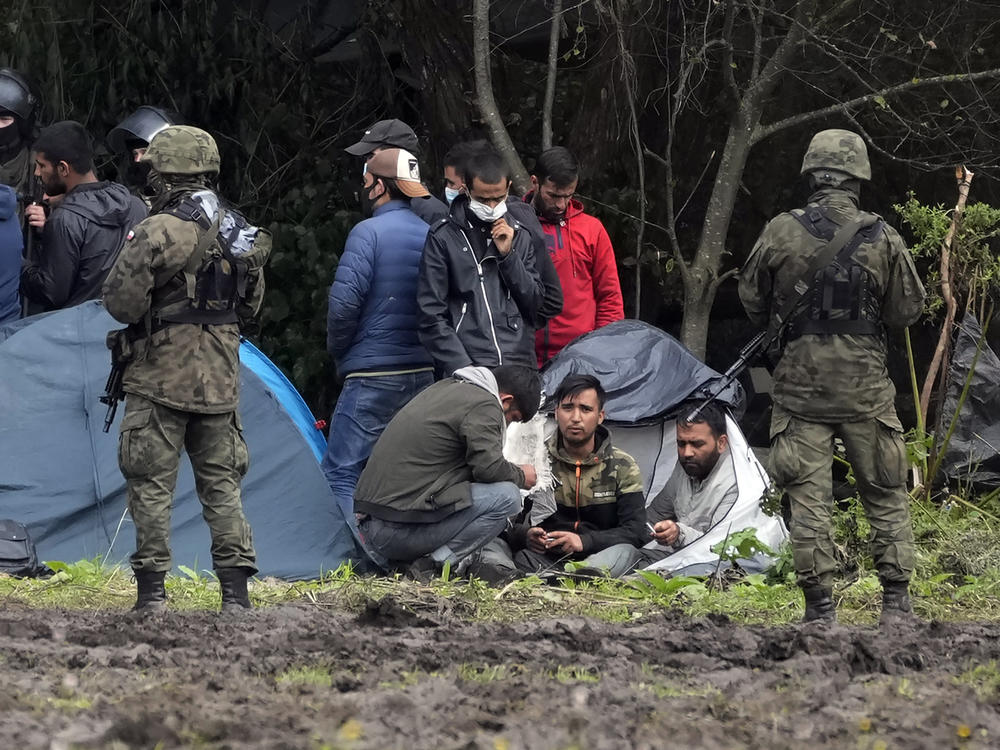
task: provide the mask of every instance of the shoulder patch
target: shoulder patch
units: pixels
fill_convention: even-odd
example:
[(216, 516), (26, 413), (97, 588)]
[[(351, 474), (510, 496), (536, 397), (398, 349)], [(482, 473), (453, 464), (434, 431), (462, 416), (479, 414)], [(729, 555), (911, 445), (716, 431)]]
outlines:
[(130, 230), (126, 236), (125, 241), (130, 241), (135, 237), (135, 233), (134, 230)]

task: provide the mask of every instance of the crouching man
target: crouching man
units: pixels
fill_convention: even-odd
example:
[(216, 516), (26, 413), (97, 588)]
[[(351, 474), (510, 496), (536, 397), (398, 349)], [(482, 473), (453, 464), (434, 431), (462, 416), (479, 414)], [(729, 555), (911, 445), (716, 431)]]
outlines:
[(659, 561), (701, 537), (722, 520), (734, 505), (739, 493), (732, 458), (729, 449), (725, 413), (713, 403), (703, 407), (694, 422), (677, 421), (676, 426), (678, 461), (668, 482), (647, 508), (648, 523), (652, 528), (653, 541), (641, 548), (630, 545), (616, 545), (588, 558), (585, 565), (613, 577), (617, 577)]
[[(610, 546), (641, 544), (645, 537), (643, 487), (639, 469), (633, 457), (613, 446), (607, 429), (603, 426), (605, 393), (599, 381), (591, 375), (573, 374), (564, 379), (555, 392), (557, 432), (547, 443), (554, 480), (555, 509), (553, 513), (536, 525), (526, 522), (514, 528), (509, 534), (515, 568), (522, 573), (544, 572), (568, 560), (579, 560)], [(504, 568), (504, 563), (494, 554), (487, 557), (490, 564)]]
[(532, 466), (518, 466), (504, 459), (502, 451), (507, 423), (530, 420), (537, 410), (541, 389), (539, 376), (531, 367), (499, 366), (492, 369), (467, 366), (422, 391), (397, 412), (379, 438), (358, 483), (354, 502), (363, 543), (372, 560), (384, 570), (406, 568), (411, 576), (425, 581), (438, 574), (446, 562), (454, 569), (503, 529), (508, 517), (519, 512), (521, 501), (519, 487), (530, 489), (537, 480)]

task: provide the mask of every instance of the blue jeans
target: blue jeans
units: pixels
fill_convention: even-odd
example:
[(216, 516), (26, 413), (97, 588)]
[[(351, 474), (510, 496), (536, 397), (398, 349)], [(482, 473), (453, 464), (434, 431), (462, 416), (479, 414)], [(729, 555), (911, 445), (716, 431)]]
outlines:
[(449, 562), (453, 569), (461, 561), (481, 548), (503, 530), (509, 517), (518, 513), (521, 507), (521, 497), (517, 486), (509, 482), (490, 483), (471, 483), (472, 505), (435, 523), (400, 523), (371, 518), (362, 523), (359, 529), (366, 549), (377, 564), (386, 568), (390, 563), (409, 562), (429, 554), (437, 563)]
[(357, 483), (378, 438), (397, 411), (424, 388), (433, 382), (433, 372), (426, 372), (367, 377), (363, 376), (347, 378), (330, 420), (328, 447), (321, 465), (337, 503), (348, 517), (354, 515), (353, 498)]

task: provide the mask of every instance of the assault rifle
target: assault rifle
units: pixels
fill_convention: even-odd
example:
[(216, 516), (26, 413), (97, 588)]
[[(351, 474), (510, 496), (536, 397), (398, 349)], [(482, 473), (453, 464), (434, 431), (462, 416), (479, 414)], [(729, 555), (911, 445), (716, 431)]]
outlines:
[[(44, 188), (40, 180), (35, 178), (31, 180), (32, 191), (26, 194), (18, 193), (16, 198), (23, 206), (36, 205), (42, 205), (48, 216), (48, 203), (44, 198)], [(40, 231), (29, 223), (25, 217), (22, 223), (24, 239), (24, 258), (29, 262), (36, 262), (36, 241)], [(29, 303), (27, 297), (21, 296), (22, 317), (26, 317), (29, 313)]]
[(781, 331), (777, 331), (775, 336), (769, 336), (770, 331), (766, 330), (759, 333), (740, 350), (736, 360), (726, 371), (720, 380), (715, 384), (707, 397), (682, 420), (687, 423), (695, 422), (703, 409), (719, 397), (738, 377), (741, 373), (767, 349)]
[(100, 402), (108, 407), (104, 422), (103, 432), (108, 433), (115, 417), (119, 401), (124, 400), (123, 377), (127, 366), (134, 358), (133, 343), (129, 336), (129, 329), (119, 329), (108, 333), (106, 343), (111, 352), (112, 366), (105, 387), (105, 393), (99, 397)]

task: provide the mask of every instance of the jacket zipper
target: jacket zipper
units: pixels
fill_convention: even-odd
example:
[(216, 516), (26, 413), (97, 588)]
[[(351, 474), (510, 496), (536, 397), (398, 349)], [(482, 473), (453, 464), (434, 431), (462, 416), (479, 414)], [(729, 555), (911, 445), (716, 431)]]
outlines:
[(455, 332), (457, 334), (463, 321), (468, 307), (467, 302), (463, 302), (460, 317), (455, 327)]
[(469, 250), (475, 262), (479, 278), (480, 286), (490, 325), (490, 330), (492, 338), (498, 357), (498, 365), (503, 365), (503, 358), (501, 349), (498, 342), (494, 320), (485, 287), (483, 270), (480, 261), (476, 255), (473, 245), (465, 233), (464, 229), (460, 229), (469, 247)]
[(580, 461), (576, 461), (576, 494), (575, 501), (577, 518), (574, 524), (574, 531), (578, 530), (581, 522), (580, 517), (580, 492), (581, 476), (582, 470)]

